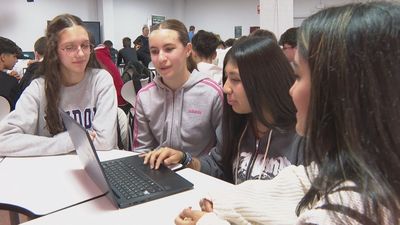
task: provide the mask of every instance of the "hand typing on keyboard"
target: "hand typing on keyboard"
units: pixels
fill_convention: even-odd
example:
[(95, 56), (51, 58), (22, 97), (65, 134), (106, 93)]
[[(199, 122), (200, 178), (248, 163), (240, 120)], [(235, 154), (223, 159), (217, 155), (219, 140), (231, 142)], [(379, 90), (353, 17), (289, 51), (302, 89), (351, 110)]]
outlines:
[(161, 163), (167, 166), (176, 165), (174, 164), (179, 164), (184, 156), (184, 152), (167, 147), (161, 147), (161, 148), (149, 152), (145, 154), (141, 155), (141, 157), (144, 157), (144, 164), (149, 164), (150, 168), (153, 169), (158, 169), (161, 164)]

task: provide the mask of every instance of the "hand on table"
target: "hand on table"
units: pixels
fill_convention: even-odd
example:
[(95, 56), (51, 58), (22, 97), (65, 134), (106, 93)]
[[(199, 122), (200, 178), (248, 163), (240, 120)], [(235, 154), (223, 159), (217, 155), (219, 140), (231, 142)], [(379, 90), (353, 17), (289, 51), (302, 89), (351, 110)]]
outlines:
[(200, 200), (199, 204), (201, 208), (201, 212), (200, 210), (192, 210), (191, 207), (184, 209), (175, 219), (175, 224), (180, 225), (193, 225), (197, 223), (199, 219), (207, 213), (212, 212), (213, 210), (213, 204), (211, 200), (204, 198)]

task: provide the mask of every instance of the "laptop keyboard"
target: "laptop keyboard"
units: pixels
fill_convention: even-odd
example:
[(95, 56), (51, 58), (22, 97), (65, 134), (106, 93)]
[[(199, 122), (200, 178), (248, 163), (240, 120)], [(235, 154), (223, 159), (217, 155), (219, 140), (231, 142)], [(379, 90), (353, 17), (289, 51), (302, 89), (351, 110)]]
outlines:
[(101, 162), (107, 177), (111, 185), (115, 188), (122, 194), (124, 198), (129, 199), (143, 196), (162, 191), (164, 189), (150, 178), (144, 174), (140, 172), (132, 165), (128, 162), (119, 160), (120, 161), (113, 161)]

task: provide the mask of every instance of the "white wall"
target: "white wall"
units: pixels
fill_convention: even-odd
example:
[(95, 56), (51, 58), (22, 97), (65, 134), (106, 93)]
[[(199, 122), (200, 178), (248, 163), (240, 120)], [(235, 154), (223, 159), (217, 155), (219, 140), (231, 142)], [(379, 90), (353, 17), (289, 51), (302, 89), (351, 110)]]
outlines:
[(247, 35), (249, 31), (249, 26), (259, 26), (259, 15), (257, 15), (256, 7), (259, 0), (177, 0), (114, 0), (114, 21), (115, 39), (114, 44), (116, 48), (122, 47), (122, 37), (129, 36), (132, 40), (141, 34), (141, 28), (153, 14), (166, 16), (168, 18), (180, 19), (188, 27), (193, 24), (197, 30), (204, 29), (219, 34), (223, 40), (234, 37), (234, 26), (243, 26), (243, 35)]
[[(250, 26), (260, 26), (260, 17), (257, 13), (257, 6), (260, 0), (36, 0), (30, 4), (24, 0), (0, 0), (0, 35), (12, 39), (25, 51), (32, 51), (33, 45), (37, 38), (44, 35), (47, 20), (51, 20), (55, 16), (64, 13), (70, 13), (78, 16), (85, 21), (100, 21), (104, 32), (103, 39), (111, 39), (117, 49), (122, 48), (122, 38), (127, 36), (134, 40), (141, 32), (141, 27), (149, 22), (152, 14), (179, 19), (188, 26), (192, 25), (196, 26), (196, 30), (204, 29), (219, 34), (223, 40), (234, 37), (234, 26), (243, 26), (242, 35), (248, 35)], [(318, 10), (317, 7), (321, 2), (323, 6), (335, 5), (350, 2), (356, 0), (294, 0), (294, 26), (299, 25), (305, 17)]]
[[(148, 23), (151, 18), (151, 15), (161, 15), (170, 18), (174, 17), (173, 0), (114, 0), (114, 40), (112, 40), (116, 49), (122, 48), (122, 39), (125, 37), (130, 37), (133, 41), (137, 36), (141, 35), (141, 30), (143, 25)], [(107, 34), (104, 35), (107, 37)]]
[[(336, 5), (340, 5), (353, 2), (368, 2), (372, 0), (293, 0), (294, 2), (294, 26), (300, 26), (302, 21), (307, 17), (312, 14), (325, 7), (335, 6)], [(374, 0), (377, 1), (390, 1), (399, 2), (400, 0)]]
[(36, 0), (35, 2), (29, 3), (23, 0), (0, 0), (0, 26), (0, 35), (11, 39), (17, 43), (24, 51), (32, 51), (34, 43), (38, 38), (44, 35), (45, 29), (47, 24), (47, 20), (51, 20), (57, 15), (64, 13), (70, 13), (78, 16), (85, 21), (96, 21), (98, 17), (96, 0)]
[(187, 26), (194, 25), (197, 30), (203, 29), (220, 35), (222, 40), (234, 37), (234, 26), (242, 26), (242, 35), (248, 35), (250, 26), (260, 26), (259, 17), (257, 13), (257, 6), (260, 0), (186, 0), (185, 17), (184, 21)]
[(322, 8), (327, 6), (344, 4), (345, 3), (351, 2), (351, 0), (300, 0), (294, 0), (294, 26), (300, 26), (302, 21), (308, 16), (316, 12)]
[(294, 0), (260, 0), (260, 28), (268, 30), (272, 32), (279, 38), (282, 33), (293, 26), (293, 10), (294, 12), (293, 3)]

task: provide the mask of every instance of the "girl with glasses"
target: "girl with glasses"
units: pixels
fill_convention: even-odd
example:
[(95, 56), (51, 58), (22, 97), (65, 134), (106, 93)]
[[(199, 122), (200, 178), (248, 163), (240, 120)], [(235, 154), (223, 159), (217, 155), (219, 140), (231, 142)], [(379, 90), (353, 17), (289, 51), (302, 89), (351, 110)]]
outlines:
[(47, 45), (43, 62), (39, 70), (40, 78), (36, 79), (25, 89), (16, 105), (15, 110), (8, 115), (0, 124), (0, 155), (7, 156), (22, 156), (51, 155), (67, 153), (75, 150), (59, 116), (59, 109), (66, 112), (84, 127), (90, 131), (96, 149), (108, 150), (116, 147), (117, 100), (112, 78), (105, 70), (99, 69), (93, 51), (88, 31), (84, 27), (81, 19), (68, 13), (56, 17), (49, 23), (46, 31)]

